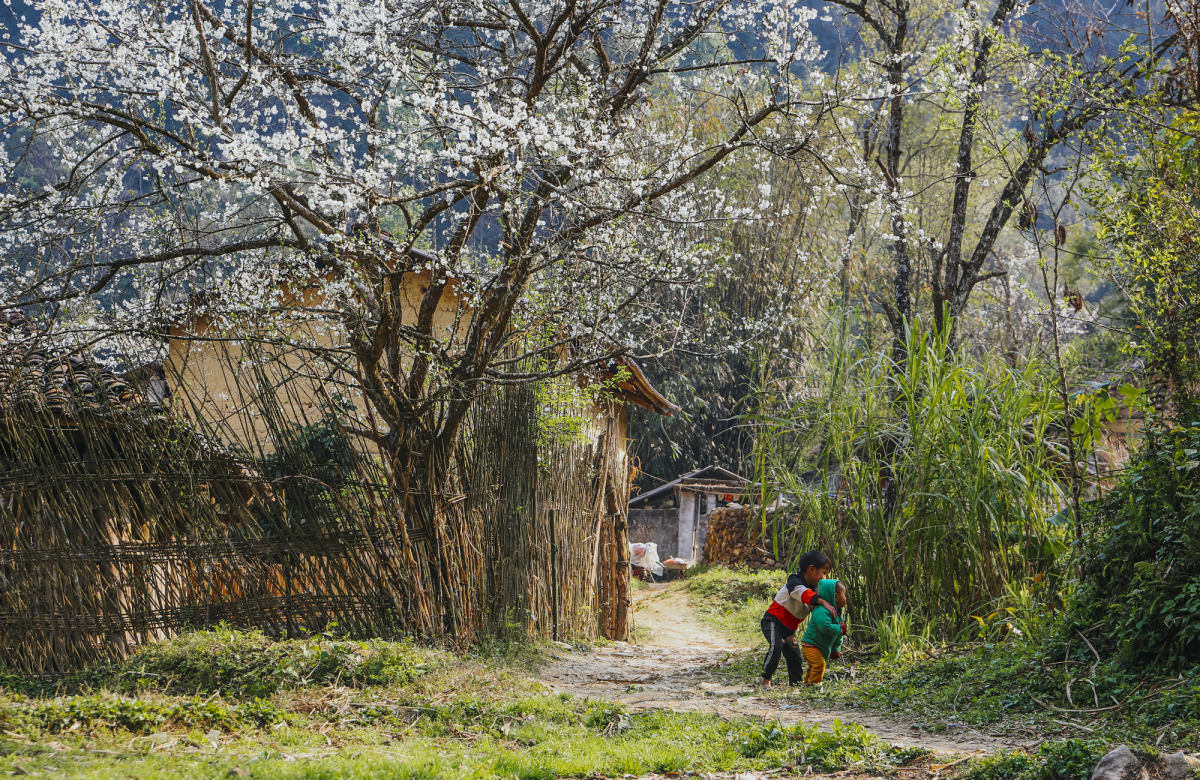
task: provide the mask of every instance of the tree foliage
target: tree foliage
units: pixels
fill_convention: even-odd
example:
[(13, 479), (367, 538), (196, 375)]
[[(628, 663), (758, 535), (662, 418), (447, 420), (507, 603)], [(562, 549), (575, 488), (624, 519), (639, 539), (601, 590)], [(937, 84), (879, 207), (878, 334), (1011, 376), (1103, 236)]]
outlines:
[(1095, 183), (1088, 193), (1096, 210), (1097, 236), (1111, 245), (1113, 253), (1105, 265), (1129, 299), (1143, 335), (1138, 340), (1151, 358), (1153, 369), (1169, 378), (1175, 401), (1183, 411), (1193, 404), (1198, 373), (1196, 321), (1200, 318), (1200, 172), (1200, 117), (1191, 112), (1172, 118), (1159, 115), (1131, 124), (1123, 138), (1116, 139), (1095, 162)]

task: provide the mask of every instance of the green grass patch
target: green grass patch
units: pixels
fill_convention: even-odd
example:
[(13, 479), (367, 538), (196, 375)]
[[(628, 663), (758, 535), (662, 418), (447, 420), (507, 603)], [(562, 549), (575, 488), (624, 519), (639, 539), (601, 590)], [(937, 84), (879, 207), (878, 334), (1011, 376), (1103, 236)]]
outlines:
[[(0, 770), (59, 771), (72, 777), (111, 780), (135, 775), (141, 780), (168, 776), (227, 777), (235, 767), (253, 778), (467, 778), (494, 779), (615, 776), (688, 771), (761, 771), (792, 765), (799, 773), (835, 771), (851, 767), (876, 773), (911, 761), (918, 753), (893, 748), (857, 725), (836, 724), (829, 731), (803, 725), (787, 727), (750, 718), (724, 720), (712, 714), (659, 712), (628, 715), (618, 706), (549, 696), (500, 707), (464, 702), (421, 721), (419, 732), (396, 743), (379, 732), (360, 731), (356, 744), (346, 744), (347, 732), (337, 732), (341, 742), (334, 751), (323, 750), (320, 740), (306, 739), (314, 730), (292, 722), (254, 739), (225, 740), (217, 750), (202, 737), (156, 733), (158, 739), (129, 743), (125, 738), (104, 740), (103, 735), (88, 735), (90, 748), (58, 742), (52, 753), (27, 744), (0, 743), (8, 757), (0, 759)], [(116, 744), (130, 744), (120, 757), (96, 752), (96, 744), (109, 748)]]
[(304, 639), (275, 640), (258, 631), (240, 631), (222, 625), (212, 630), (185, 633), (166, 641), (147, 644), (122, 663), (100, 664), (49, 683), (0, 674), (0, 686), (30, 695), (103, 689), (133, 694), (143, 691), (252, 698), (265, 697), (285, 689), (325, 685), (344, 685), (358, 688), (403, 684), (414, 680), (447, 662), (450, 654), (416, 646), (412, 643), (379, 640), (353, 641), (325, 633)]
[(669, 772), (761, 771), (791, 765), (803, 773), (857, 768), (881, 771), (913, 759), (914, 753), (894, 749), (859, 726), (839, 724), (827, 730), (801, 725), (789, 727), (752, 718), (723, 719), (711, 713), (629, 712), (620, 703), (549, 694), (529, 673), (540, 658), (536, 646), (496, 644), (462, 656), (402, 643), (349, 642), (329, 636), (275, 643), (258, 633), (224, 629), (187, 635), (144, 648), (127, 662), (85, 671), (71, 681), (85, 691), (69, 696), (24, 681), (0, 695), (0, 771), (103, 780), (248, 777), (276, 780), (308, 778), (541, 778), (640, 775)]
[(701, 621), (719, 630), (738, 642), (755, 645), (764, 644), (760, 627), (760, 622), (771, 600), (786, 580), (785, 572), (754, 572), (747, 569), (730, 569), (720, 566), (700, 566), (684, 581), (693, 609)]

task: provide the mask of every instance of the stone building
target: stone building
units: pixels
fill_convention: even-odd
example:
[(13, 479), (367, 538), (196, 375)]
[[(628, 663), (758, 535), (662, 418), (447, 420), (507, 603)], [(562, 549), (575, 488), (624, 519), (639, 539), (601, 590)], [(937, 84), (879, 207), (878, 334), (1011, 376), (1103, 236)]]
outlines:
[(657, 544), (660, 558), (676, 557), (696, 561), (703, 548), (710, 513), (731, 503), (742, 502), (751, 484), (749, 480), (719, 466), (710, 466), (689, 473), (640, 495), (632, 497), (629, 504), (629, 536), (631, 542), (651, 542)]

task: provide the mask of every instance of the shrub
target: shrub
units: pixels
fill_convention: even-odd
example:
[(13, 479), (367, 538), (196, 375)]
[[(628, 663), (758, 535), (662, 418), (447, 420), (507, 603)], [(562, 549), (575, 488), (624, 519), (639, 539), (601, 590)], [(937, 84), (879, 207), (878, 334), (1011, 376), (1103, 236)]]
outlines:
[(1157, 430), (1149, 436), (1122, 481), (1100, 504), (1094, 525), (1098, 531), (1082, 555), (1083, 580), (1074, 597), (1068, 634), (1099, 627), (1101, 631), (1087, 633), (1093, 644), (1107, 648), (1129, 664), (1163, 663), (1175, 667), (1193, 666), (1200, 658), (1200, 421), (1167, 431)]
[(1037, 759), (1028, 753), (1001, 751), (996, 754), (979, 759), (972, 763), (965, 775), (965, 780), (1028, 780), (1039, 765)]

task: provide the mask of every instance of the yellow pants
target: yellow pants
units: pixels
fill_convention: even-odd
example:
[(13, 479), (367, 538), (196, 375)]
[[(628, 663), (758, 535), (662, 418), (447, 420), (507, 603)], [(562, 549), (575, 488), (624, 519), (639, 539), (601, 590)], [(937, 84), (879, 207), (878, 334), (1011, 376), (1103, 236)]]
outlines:
[(818, 685), (822, 682), (826, 666), (826, 661), (820, 650), (814, 647), (806, 646), (802, 646), (801, 649), (804, 657), (807, 662), (808, 667), (804, 682), (808, 684)]

